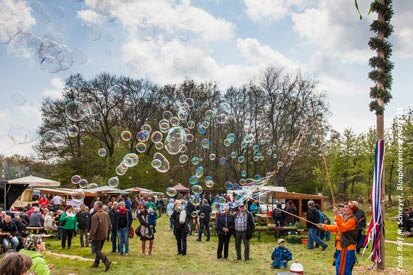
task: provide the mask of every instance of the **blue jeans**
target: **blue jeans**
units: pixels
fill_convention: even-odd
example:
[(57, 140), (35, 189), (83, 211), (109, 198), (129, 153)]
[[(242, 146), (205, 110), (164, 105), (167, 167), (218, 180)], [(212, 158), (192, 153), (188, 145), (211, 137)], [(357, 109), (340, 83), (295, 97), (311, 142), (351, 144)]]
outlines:
[[(127, 227), (123, 228), (121, 228), (117, 230), (117, 232), (119, 240), (119, 253), (129, 253), (129, 228)], [(125, 246), (125, 251), (123, 251), (123, 247)]]
[(14, 236), (10, 239), (9, 239), (6, 237), (3, 238), (3, 245), (6, 250), (10, 249), (9, 248), (10, 243), (11, 245), (11, 247), (10, 248), (16, 251), (17, 248), (19, 244), (19, 239), (18, 241), (17, 237)]
[(210, 238), (210, 233), (209, 222), (201, 221), (200, 222), (200, 226), (198, 234), (198, 239), (201, 240), (204, 228), (206, 228), (206, 237), (208, 241)]
[(356, 251), (352, 250), (342, 249), (344, 250), (338, 251), (336, 262), (336, 275), (340, 275), (339, 271), (341, 266), (344, 264), (344, 275), (352, 275), (352, 270), (355, 263), (355, 252)]
[(111, 235), (112, 251), (112, 252), (116, 252), (118, 249), (118, 252), (120, 252), (119, 249), (119, 244), (118, 240), (119, 240), (117, 236), (117, 231), (113, 230), (112, 229)]
[(317, 233), (318, 233), (318, 229), (316, 228), (309, 228), (308, 235), (308, 249), (313, 249), (314, 247), (314, 241), (323, 248), (327, 246), (320, 238)]

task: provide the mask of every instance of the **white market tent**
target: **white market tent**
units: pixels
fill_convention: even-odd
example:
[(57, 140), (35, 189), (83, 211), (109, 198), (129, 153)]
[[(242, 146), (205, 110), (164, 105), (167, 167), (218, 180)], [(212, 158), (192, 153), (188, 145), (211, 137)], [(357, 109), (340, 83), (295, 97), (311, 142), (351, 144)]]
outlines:
[(42, 178), (33, 176), (26, 176), (28, 177), (24, 177), (8, 181), (9, 184), (29, 184), (29, 187), (56, 187), (60, 186), (60, 182)]

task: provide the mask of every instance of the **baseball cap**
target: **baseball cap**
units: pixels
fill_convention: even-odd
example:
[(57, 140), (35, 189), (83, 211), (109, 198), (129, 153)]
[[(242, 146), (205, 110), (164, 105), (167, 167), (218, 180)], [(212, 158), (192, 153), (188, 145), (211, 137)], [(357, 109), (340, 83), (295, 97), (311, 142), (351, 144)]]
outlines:
[(285, 242), (285, 240), (281, 238), (281, 239), (278, 240), (278, 244), (282, 243), (280, 242)]

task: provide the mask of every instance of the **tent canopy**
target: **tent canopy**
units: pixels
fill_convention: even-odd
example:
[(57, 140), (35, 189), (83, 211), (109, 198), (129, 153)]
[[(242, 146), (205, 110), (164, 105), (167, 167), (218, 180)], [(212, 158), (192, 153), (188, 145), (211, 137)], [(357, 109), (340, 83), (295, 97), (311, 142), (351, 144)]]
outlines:
[(149, 194), (153, 193), (153, 191), (149, 189), (138, 187), (132, 187), (134, 188), (125, 189), (125, 191), (134, 192), (145, 193)]
[(180, 183), (179, 183), (174, 186), (172, 187), (179, 192), (190, 192), (190, 189), (184, 186)]
[(50, 187), (55, 187), (60, 186), (60, 182), (42, 178), (33, 176), (28, 176), (26, 177), (19, 178), (17, 179), (11, 180), (7, 183), (12, 184), (28, 184), (30, 188), (31, 187), (40, 187), (42, 186), (47, 187), (52, 186)]
[(28, 186), (28, 184), (18, 184), (20, 183), (10, 184), (8, 181), (0, 180), (0, 206), (3, 210), (10, 209), (11, 206), (16, 200), (24, 191)]

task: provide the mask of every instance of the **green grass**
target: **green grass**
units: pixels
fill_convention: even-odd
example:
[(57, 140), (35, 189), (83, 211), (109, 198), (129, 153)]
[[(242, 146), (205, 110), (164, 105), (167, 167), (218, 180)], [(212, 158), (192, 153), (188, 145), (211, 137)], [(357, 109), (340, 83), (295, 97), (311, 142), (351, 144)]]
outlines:
[[(276, 243), (274, 236), (263, 233), (259, 242), (255, 236), (251, 241), (251, 256), (252, 260), (247, 262), (235, 260), (235, 254), (234, 239), (231, 239), (229, 260), (216, 260), (217, 237), (211, 237), (211, 242), (195, 242), (196, 236), (188, 236), (188, 256), (176, 256), (176, 243), (172, 233), (168, 229), (168, 221), (165, 215), (158, 220), (153, 256), (141, 256), (140, 247), (140, 240), (136, 237), (130, 240), (130, 256), (126, 257), (110, 253), (111, 247), (110, 242), (105, 243), (104, 251), (114, 263), (108, 273), (103, 272), (103, 266), (97, 269), (90, 268), (92, 263), (47, 255), (46, 258), (49, 263), (53, 263), (55, 267), (52, 273), (57, 275), (70, 274), (120, 274), (124, 275), (135, 274), (254, 274), (275, 274), (275, 270), (270, 268), (271, 261), (270, 257)], [(310, 251), (300, 244), (287, 244), (288, 248), (293, 252), (293, 258), (304, 264), (305, 274), (335, 274), (334, 268), (331, 264), (334, 251), (334, 241), (330, 240), (328, 249), (323, 252), (316, 250)], [(79, 239), (75, 236), (71, 249), (61, 250), (59, 240), (47, 239), (47, 249), (52, 252), (73, 255), (79, 255), (93, 260), (90, 248), (80, 248)], [(386, 244), (386, 266), (394, 270), (397, 265), (397, 257), (396, 244)], [(371, 264), (366, 258), (358, 256), (359, 260), (359, 265), (355, 267), (353, 274), (374, 274), (377, 272), (366, 272), (367, 267)], [(407, 273), (396, 273), (400, 274), (413, 274), (413, 267), (408, 265), (408, 258), (413, 252), (413, 247), (404, 246), (404, 267)], [(387, 221), (386, 226), (388, 234), (396, 231), (397, 225), (393, 222)], [(413, 244), (413, 237), (405, 240)], [(387, 272), (383, 274), (393, 274)], [(134, 225), (136, 229), (136, 220)]]

